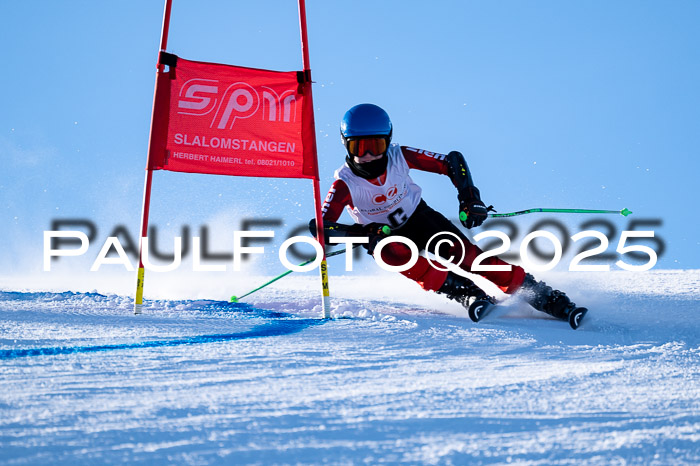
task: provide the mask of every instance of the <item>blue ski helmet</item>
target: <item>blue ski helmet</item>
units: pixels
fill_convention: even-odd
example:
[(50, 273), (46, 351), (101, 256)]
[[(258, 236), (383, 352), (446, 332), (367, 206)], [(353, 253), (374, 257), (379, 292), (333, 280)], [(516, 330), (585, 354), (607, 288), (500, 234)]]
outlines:
[(347, 138), (367, 136), (387, 136), (391, 141), (392, 129), (392, 123), (387, 113), (377, 105), (365, 103), (354, 106), (346, 112), (341, 121), (340, 129), (344, 145)]

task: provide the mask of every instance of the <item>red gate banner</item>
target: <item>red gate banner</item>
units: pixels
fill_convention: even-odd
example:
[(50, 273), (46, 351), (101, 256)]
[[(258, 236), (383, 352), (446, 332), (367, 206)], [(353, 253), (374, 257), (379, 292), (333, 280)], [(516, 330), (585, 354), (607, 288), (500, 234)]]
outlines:
[(153, 127), (148, 167), (154, 170), (159, 169), (182, 172), (261, 177), (312, 178), (316, 177), (316, 166), (312, 120), (312, 110), (304, 97), (304, 91), (308, 83), (301, 72), (280, 72), (184, 60), (168, 53), (162, 59), (171, 69), (158, 75)]

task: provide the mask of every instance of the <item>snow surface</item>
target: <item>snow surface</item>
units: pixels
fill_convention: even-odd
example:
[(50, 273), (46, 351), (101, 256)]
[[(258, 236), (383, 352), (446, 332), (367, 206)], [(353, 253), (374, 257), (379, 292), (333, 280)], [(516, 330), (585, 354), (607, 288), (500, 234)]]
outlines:
[(544, 464), (700, 464), (700, 270), (552, 275), (546, 279), (592, 310), (577, 332), (512, 297), (485, 322), (473, 324), (459, 305), (422, 290), (401, 277), (331, 277), (334, 320), (319, 320), (318, 281), (308, 275), (290, 276), (236, 304), (213, 300), (149, 300), (141, 316), (131, 315), (131, 299), (123, 295), (76, 292), (20, 291), (1, 281), (0, 306), (0, 462), (4, 464), (86, 464), (123, 463), (232, 464), (359, 463), (468, 464), (491, 463)]

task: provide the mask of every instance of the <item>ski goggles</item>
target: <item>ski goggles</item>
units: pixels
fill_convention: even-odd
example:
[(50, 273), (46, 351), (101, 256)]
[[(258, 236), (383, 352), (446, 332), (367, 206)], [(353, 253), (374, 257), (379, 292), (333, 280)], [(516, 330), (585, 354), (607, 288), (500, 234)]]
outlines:
[(389, 146), (389, 138), (385, 136), (372, 136), (368, 137), (347, 138), (346, 142), (346, 147), (349, 155), (355, 157), (362, 157), (368, 152), (376, 156), (384, 154), (387, 150)]

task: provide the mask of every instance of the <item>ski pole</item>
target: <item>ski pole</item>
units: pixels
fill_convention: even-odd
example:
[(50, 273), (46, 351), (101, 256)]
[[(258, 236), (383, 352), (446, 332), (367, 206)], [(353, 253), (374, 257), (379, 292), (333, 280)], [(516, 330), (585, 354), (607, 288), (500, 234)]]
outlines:
[[(275, 277), (258, 287), (244, 294), (239, 297), (235, 296), (231, 296), (230, 302), (235, 303), (241, 299), (263, 288), (288, 275), (294, 271), (292, 270), (287, 270), (287, 271)], [(326, 257), (330, 257), (345, 253), (347, 248), (342, 249), (326, 254)], [(301, 267), (307, 265), (315, 259), (310, 259), (298, 265)], [(359, 245), (360, 244), (353, 246), (353, 249)]]
[[(287, 271), (277, 276), (260, 286), (238, 297), (234, 295), (230, 298), (230, 302), (237, 302), (241, 299), (269, 285), (293, 272), (293, 270), (287, 270)], [(341, 233), (340, 236), (343, 236), (342, 232), (346, 234), (351, 230), (348, 225), (336, 223), (328, 222), (324, 224), (326, 229), (334, 232)], [(327, 258), (345, 253), (347, 248), (325, 254)], [(381, 227), (381, 233), (387, 236), (391, 235), (391, 230), (389, 226), (385, 225)], [(310, 259), (298, 265), (301, 267), (313, 262), (314, 259)], [(359, 244), (354, 244), (353, 249), (361, 245)], [(315, 222), (314, 225), (314, 230), (315, 228)]]
[[(495, 213), (488, 214), (488, 216), (493, 218), (504, 217), (510, 217), (533, 213), (538, 213), (542, 212), (547, 213), (583, 213), (616, 214), (620, 214), (626, 217), (633, 212), (626, 208), (619, 210), (603, 210), (581, 209), (559, 209), (539, 208), (535, 208), (531, 209), (501, 214)], [(467, 213), (462, 211), (459, 215), (460, 221), (465, 221), (468, 217)]]

